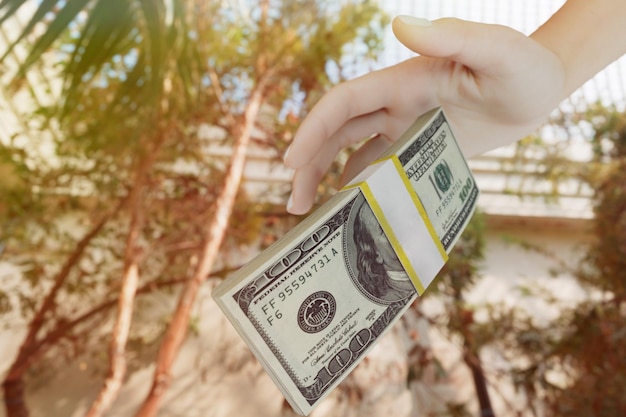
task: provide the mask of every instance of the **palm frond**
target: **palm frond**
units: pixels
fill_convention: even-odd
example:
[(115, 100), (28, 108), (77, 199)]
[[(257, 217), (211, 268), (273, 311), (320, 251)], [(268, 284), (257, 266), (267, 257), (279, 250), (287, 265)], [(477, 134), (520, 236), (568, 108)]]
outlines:
[[(2, 0), (0, 3), (0, 11), (5, 11), (0, 17), (0, 25), (4, 23), (9, 19), (14, 16), (17, 12), (28, 0)], [(43, 0), (41, 3), (39, 8), (36, 12), (36, 14), (42, 12), (47, 9), (49, 12), (56, 3), (56, 1), (52, 0)], [(36, 20), (31, 20), (31, 22), (36, 22), (41, 20), (47, 11), (43, 13), (42, 17)]]
[[(40, 60), (42, 54), (46, 52), (49, 48), (67, 29), (69, 25), (86, 6), (89, 0), (68, 0), (63, 8), (56, 13), (54, 19), (49, 23), (45, 32), (37, 40), (31, 48), (26, 59), (22, 62), (15, 78), (22, 78), (34, 63)], [(38, 23), (43, 22), (46, 17), (49, 13), (53, 13), (58, 2), (55, 0), (42, 0), (39, 6), (18, 37), (7, 49), (0, 60), (2, 60), (21, 42), (32, 32)], [(5, 0), (0, 6), (0, 10), (6, 7), (6, 11), (0, 20), (0, 24), (7, 19), (19, 9), (26, 1), (24, 0)]]
[[(164, 72), (164, 66), (165, 62), (164, 55), (166, 43), (164, 28), (165, 12), (163, 2), (147, 1), (141, 1), (140, 5), (142, 12), (143, 22), (147, 33), (148, 61), (152, 75), (152, 79), (155, 84), (162, 79)], [(152, 85), (158, 91), (161, 89), (162, 85)]]
[(74, 43), (74, 49), (69, 61), (64, 70), (64, 92), (65, 100), (61, 114), (65, 115), (76, 104), (77, 90), (86, 78), (90, 79), (96, 76), (105, 63), (110, 61), (115, 54), (121, 52), (122, 45), (129, 44), (124, 41), (133, 42), (132, 32), (135, 25), (132, 8), (127, 0), (98, 0), (90, 11), (89, 16), (81, 32), (80, 36)]

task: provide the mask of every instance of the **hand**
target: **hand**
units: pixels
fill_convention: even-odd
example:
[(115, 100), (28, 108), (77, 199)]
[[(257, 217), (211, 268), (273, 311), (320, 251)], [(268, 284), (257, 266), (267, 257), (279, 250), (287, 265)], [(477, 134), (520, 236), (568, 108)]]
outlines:
[(470, 156), (513, 142), (528, 134), (538, 127), (567, 94), (564, 90), (565, 74), (562, 62), (553, 52), (534, 40), (508, 27), (475, 23), (449, 18), (431, 21), (403, 16), (393, 20), (393, 29), (396, 37), (409, 48), (421, 55), (391, 67), (371, 73), (336, 86), (319, 101), (302, 123), (284, 159), (287, 166), (295, 169), (291, 196), (287, 209), (293, 214), (303, 214), (311, 208), (319, 182), (341, 149), (370, 137), (350, 158), (343, 173), (345, 183), (374, 160), (413, 123), (418, 116), (437, 106), (443, 108), (464, 153)]

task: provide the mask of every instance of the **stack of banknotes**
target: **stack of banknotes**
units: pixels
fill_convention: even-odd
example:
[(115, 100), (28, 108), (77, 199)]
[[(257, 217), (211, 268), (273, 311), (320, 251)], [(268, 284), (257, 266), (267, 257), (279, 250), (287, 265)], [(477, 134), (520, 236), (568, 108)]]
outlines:
[(395, 142), (381, 159), (362, 172), (359, 176), (270, 247), (228, 278), (214, 290), (213, 297), (297, 413), (306, 415), (349, 374), (376, 342), (427, 288), (446, 261), (449, 253), (469, 221), (476, 205), (478, 189), (442, 110), (437, 108), (420, 117), (399, 140)]

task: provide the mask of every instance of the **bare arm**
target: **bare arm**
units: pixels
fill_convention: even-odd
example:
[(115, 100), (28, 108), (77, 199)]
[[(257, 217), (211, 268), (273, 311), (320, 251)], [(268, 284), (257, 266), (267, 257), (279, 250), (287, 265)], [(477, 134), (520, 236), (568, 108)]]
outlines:
[(554, 15), (532, 34), (531, 38), (538, 42), (558, 56), (563, 63), (566, 73), (563, 96), (565, 98), (606, 66), (626, 53), (626, 0), (569, 0)]

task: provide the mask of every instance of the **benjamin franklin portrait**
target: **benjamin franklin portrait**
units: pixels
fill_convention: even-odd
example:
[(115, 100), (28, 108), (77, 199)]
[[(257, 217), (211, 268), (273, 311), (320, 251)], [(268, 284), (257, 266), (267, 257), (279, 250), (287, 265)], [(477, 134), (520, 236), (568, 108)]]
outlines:
[(349, 245), (352, 253), (351, 260), (353, 273), (356, 277), (356, 283), (360, 290), (366, 293), (370, 299), (386, 304), (406, 299), (414, 295), (416, 291), (399, 259), (365, 198), (361, 195), (356, 200), (351, 213), (351, 220), (348, 232), (350, 234)]

